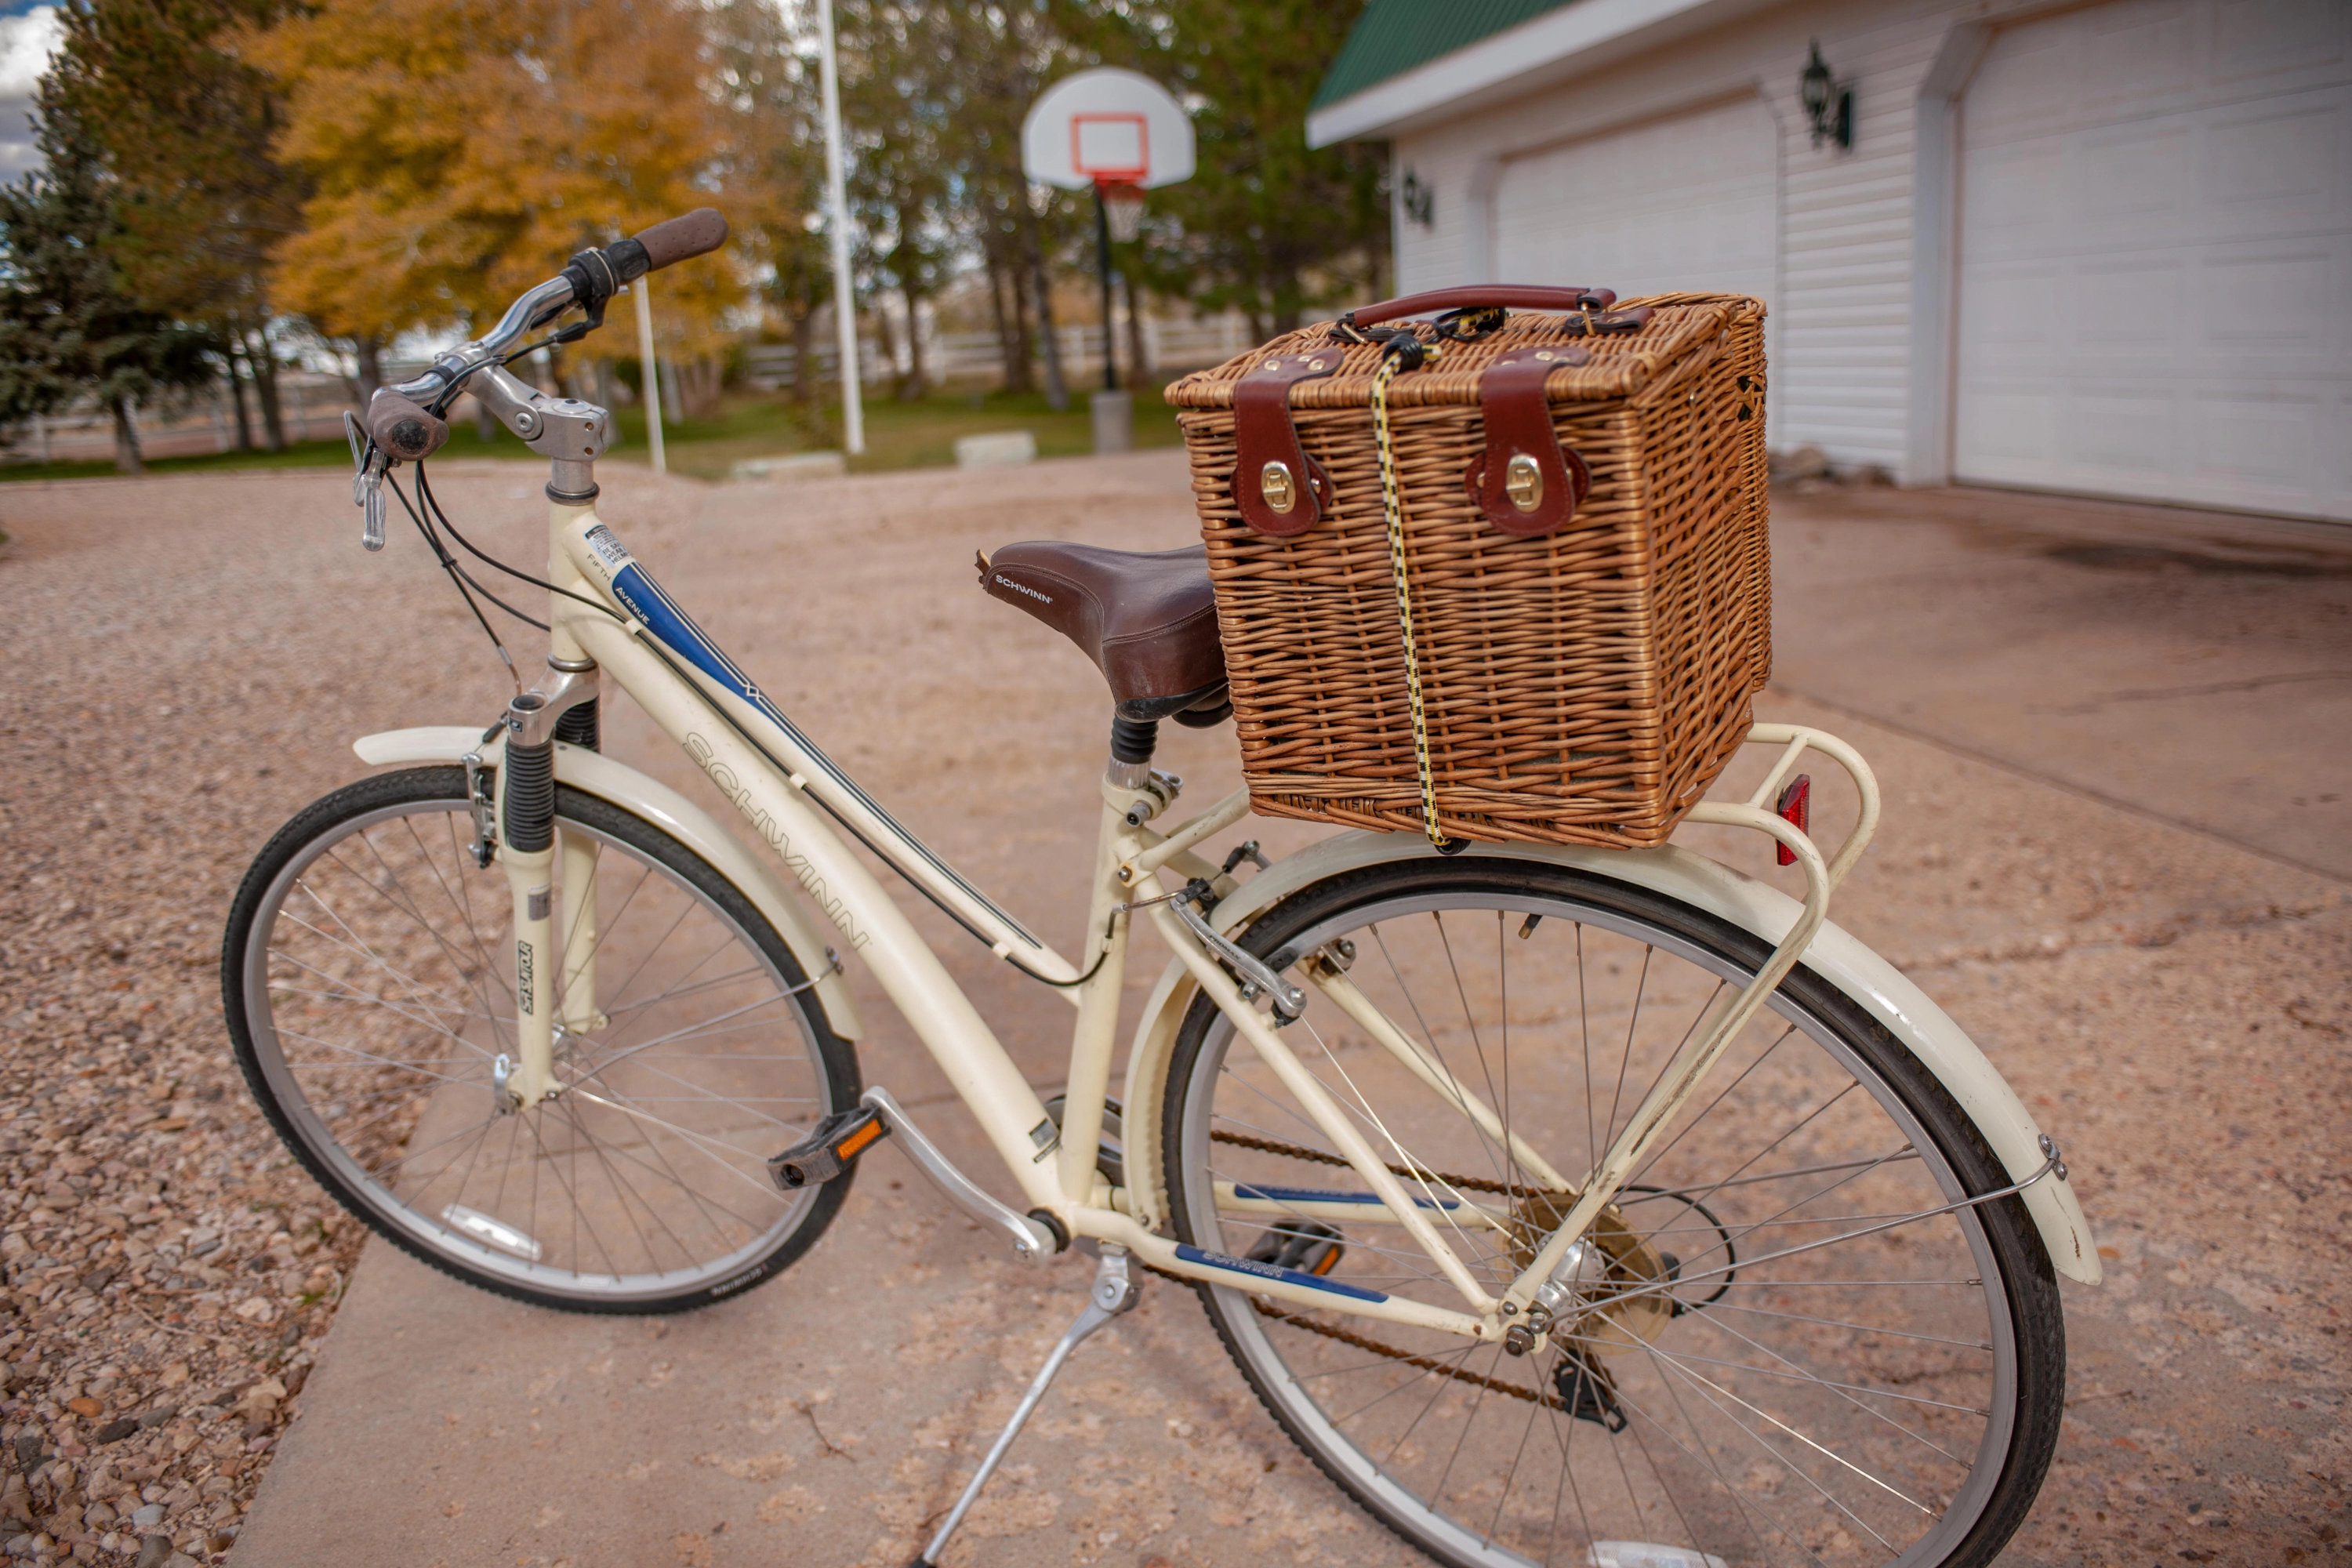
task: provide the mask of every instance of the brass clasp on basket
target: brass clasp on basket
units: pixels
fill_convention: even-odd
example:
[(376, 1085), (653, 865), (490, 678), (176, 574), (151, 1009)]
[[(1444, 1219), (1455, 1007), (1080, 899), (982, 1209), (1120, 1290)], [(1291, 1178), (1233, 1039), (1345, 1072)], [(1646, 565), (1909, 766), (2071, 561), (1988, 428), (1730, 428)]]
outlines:
[(1264, 464), (1260, 476), (1260, 493), (1267, 507), (1278, 514), (1288, 514), (1297, 503), (1297, 484), (1291, 470), (1287, 465), (1279, 460), (1270, 460)]
[(1541, 504), (1544, 489), (1541, 471), (1534, 458), (1525, 453), (1518, 453), (1512, 456), (1506, 467), (1505, 487), (1506, 494), (1516, 510), (1524, 513), (1532, 513)]

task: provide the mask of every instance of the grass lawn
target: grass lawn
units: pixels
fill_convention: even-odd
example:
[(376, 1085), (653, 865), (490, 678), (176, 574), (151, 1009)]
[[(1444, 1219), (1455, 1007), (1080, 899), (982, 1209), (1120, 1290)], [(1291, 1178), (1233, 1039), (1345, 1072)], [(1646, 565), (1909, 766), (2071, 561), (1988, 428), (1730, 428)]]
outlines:
[[(1066, 412), (1052, 412), (1041, 394), (940, 393), (910, 404), (873, 396), (865, 401), (866, 452), (849, 461), (852, 471), (864, 472), (953, 465), (953, 443), (962, 436), (1027, 429), (1034, 436), (1040, 458), (1082, 455), (1093, 449), (1086, 391), (1078, 390)], [(838, 438), (813, 433), (782, 395), (730, 394), (713, 415), (666, 427), (666, 455), (672, 472), (725, 479), (737, 461), (838, 447)], [(347, 445), (340, 439), (300, 443), (281, 453), (234, 452), (152, 460), (150, 472), (163, 474), (233, 469), (350, 466)], [(1181, 445), (1174, 410), (1165, 406), (1155, 385), (1135, 393), (1135, 440), (1139, 448)], [(456, 423), (441, 455), (447, 458), (530, 457), (527, 447), (503, 430), (481, 442), (470, 419)], [(110, 462), (101, 461), (0, 465), (0, 481), (104, 477), (114, 473)], [(619, 411), (620, 442), (606, 461), (648, 462), (642, 409), (634, 407)]]

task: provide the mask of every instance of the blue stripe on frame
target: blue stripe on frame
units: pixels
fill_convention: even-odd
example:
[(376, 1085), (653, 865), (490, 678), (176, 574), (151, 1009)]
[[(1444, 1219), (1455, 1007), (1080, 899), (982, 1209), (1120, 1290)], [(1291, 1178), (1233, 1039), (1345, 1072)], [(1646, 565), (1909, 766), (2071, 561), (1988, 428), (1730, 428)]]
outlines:
[[(1310, 1189), (1238, 1183), (1234, 1190), (1236, 1197), (1290, 1203), (1324, 1203), (1366, 1205), (1380, 1205), (1382, 1201), (1376, 1194)], [(1456, 1200), (1431, 1200), (1425, 1197), (1413, 1197), (1416, 1207), (1452, 1210), (1461, 1206)]]
[(1321, 1278), (1307, 1272), (1205, 1251), (1190, 1244), (1180, 1244), (1175, 1250), (1182, 1261), (1265, 1279), (1280, 1281), (1370, 1302), (1384, 1302), (1390, 1299), (1387, 1295)]

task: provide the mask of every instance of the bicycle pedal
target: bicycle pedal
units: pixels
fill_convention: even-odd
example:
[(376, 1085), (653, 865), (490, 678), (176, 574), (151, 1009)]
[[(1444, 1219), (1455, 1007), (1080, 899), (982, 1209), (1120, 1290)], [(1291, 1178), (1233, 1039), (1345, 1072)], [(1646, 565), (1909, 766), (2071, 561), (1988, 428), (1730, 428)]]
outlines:
[(856, 1156), (888, 1134), (890, 1129), (877, 1108), (862, 1105), (853, 1110), (834, 1113), (821, 1121), (810, 1137), (766, 1161), (772, 1178), (781, 1190), (790, 1192), (832, 1181), (845, 1172)]
[(1328, 1278), (1345, 1253), (1341, 1232), (1319, 1221), (1284, 1221), (1258, 1241), (1246, 1256), (1250, 1261), (1306, 1272), (1319, 1278)]
[(1591, 1422), (1613, 1434), (1623, 1431), (1629, 1423), (1628, 1415), (1615, 1395), (1612, 1381), (1605, 1371), (1579, 1350), (1565, 1351), (1554, 1373), (1554, 1384), (1567, 1411), (1576, 1419)]

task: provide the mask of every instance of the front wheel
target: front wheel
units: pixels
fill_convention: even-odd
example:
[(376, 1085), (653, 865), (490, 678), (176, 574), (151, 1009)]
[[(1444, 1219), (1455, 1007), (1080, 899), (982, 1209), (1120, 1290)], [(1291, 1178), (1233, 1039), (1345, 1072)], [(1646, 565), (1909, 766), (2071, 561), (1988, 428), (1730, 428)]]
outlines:
[[(1712, 1568), (1736, 1563), (1988, 1564), (2023, 1520), (2048, 1467), (2063, 1411), (2063, 1336), (2054, 1273), (2019, 1200), (1949, 1207), (2011, 1183), (1943, 1086), (1848, 997), (1801, 967), (1733, 1042), (1641, 1168), (1559, 1270), (1549, 1343), (1535, 1354), (1274, 1300), (1219, 1284), (1196, 1286), (1223, 1340), (1270, 1412), (1313, 1460), (1378, 1518), (1443, 1563)], [(1307, 888), (1254, 921), (1242, 943), (1259, 956), (1328, 954), (1402, 1036), (1386, 1044), (1318, 994), (1283, 1037), (1380, 1152), (1491, 1295), (1516, 1277), (1710, 1003), (1748, 981), (1769, 952), (1753, 935), (1654, 893), (1567, 868), (1483, 856), (1372, 867)], [(1176, 1043), (1164, 1111), (1166, 1171), (1178, 1238), (1205, 1250), (1308, 1270), (1342, 1284), (1457, 1309), (1464, 1303), (1221, 1013), (1196, 1000)]]
[(852, 1048), (832, 1031), (792, 952), (737, 889), (687, 847), (637, 816), (566, 786), (557, 790), (560, 876), (594, 891), (562, 906), (595, 935), (558, 986), (557, 1096), (517, 1111), (493, 1079), (516, 1048), (509, 889), (504, 868), (477, 864), (463, 770), (439, 766), (375, 776), (319, 800), (279, 830), (250, 869), (234, 904), (224, 947), (223, 999), (236, 1054), (253, 1093), (289, 1148), (339, 1202), (403, 1249), (470, 1284), (541, 1305), (586, 1311), (660, 1312), (702, 1306), (771, 1279), (814, 1243), (844, 1201), (849, 1178), (785, 1194), (769, 1181), (763, 1160), (801, 1139), (825, 1114), (856, 1105), (860, 1087)]

